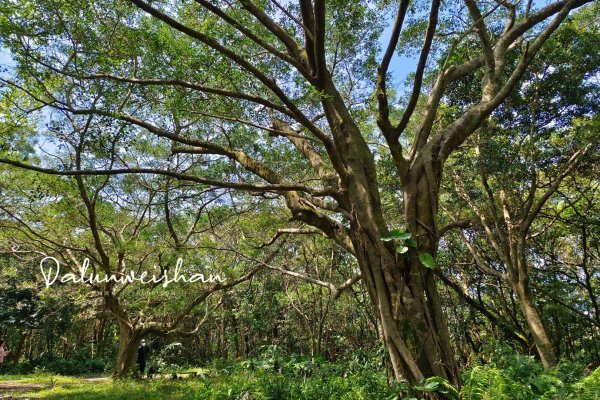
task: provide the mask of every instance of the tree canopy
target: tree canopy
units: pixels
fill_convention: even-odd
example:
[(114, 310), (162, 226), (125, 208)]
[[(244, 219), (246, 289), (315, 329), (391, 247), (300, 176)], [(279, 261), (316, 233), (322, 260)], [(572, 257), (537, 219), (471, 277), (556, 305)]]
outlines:
[[(353, 293), (383, 341), (395, 379), (415, 383), (436, 375), (459, 387), (462, 350), (457, 350), (455, 306), (484, 317), (522, 348), (534, 347), (545, 368), (553, 368), (564, 350), (544, 317), (545, 302), (559, 305), (597, 338), (598, 306), (595, 290), (598, 278), (597, 217), (593, 199), (597, 193), (599, 33), (598, 4), (583, 0), (566, 0), (547, 3), (465, 0), (461, 3), (405, 1), (170, 1), (0, 0), (0, 45), (10, 53), (11, 66), (1, 73), (0, 210), (7, 234), (2, 240), (11, 264), (22, 258), (33, 266), (42, 253), (54, 256), (76, 271), (83, 256), (106, 274), (153, 267), (172, 271), (178, 257), (228, 276), (228, 283), (212, 285), (195, 294), (181, 288), (159, 293), (159, 287), (140, 289), (136, 285), (93, 287), (101, 304), (119, 322), (120, 349), (115, 376), (123, 376), (132, 365), (137, 340), (151, 331), (165, 335), (184, 328), (198, 329), (213, 311), (227, 306), (229, 290), (275, 272), (285, 283), (274, 283), (310, 333), (311, 353), (321, 353), (326, 316), (337, 311), (335, 301)], [(402, 82), (393, 72), (394, 60), (400, 56), (414, 59), (415, 70)], [(577, 297), (560, 302), (550, 295), (577, 285)], [(581, 220), (588, 212), (595, 223)], [(286, 281), (299, 278), (306, 286)], [(359, 280), (365, 293), (356, 292)]]

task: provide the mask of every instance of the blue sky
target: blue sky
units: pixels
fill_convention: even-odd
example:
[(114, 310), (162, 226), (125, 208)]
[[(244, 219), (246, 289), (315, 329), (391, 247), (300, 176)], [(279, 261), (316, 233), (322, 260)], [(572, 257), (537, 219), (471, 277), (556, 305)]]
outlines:
[(8, 64), (12, 61), (8, 52), (3, 49), (0, 49), (0, 65), (4, 65), (3, 66)]

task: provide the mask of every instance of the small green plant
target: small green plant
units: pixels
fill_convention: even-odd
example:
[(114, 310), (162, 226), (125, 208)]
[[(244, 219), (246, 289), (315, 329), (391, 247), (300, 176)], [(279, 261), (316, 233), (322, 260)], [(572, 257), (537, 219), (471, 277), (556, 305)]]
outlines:
[[(446, 399), (459, 399), (459, 394), (456, 388), (447, 380), (441, 377), (434, 376), (434, 377), (425, 378), (417, 384), (412, 386), (411, 391), (413, 395), (417, 395), (421, 396), (429, 394), (442, 395)], [(407, 399), (412, 399), (417, 397), (410, 397)]]
[[(396, 252), (400, 254), (404, 254), (408, 252), (409, 248), (411, 247), (416, 249), (418, 245), (417, 241), (412, 238), (412, 233), (402, 229), (393, 229), (388, 236), (379, 239), (384, 242), (394, 242), (396, 246)], [(423, 252), (418, 255), (419, 260), (425, 267), (434, 270), (436, 266), (435, 260), (431, 254), (427, 252)]]

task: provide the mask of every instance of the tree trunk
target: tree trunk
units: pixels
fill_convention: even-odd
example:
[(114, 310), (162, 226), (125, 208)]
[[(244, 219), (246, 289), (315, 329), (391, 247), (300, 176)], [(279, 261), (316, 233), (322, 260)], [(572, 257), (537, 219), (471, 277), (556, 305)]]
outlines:
[(35, 347), (35, 343), (34, 338), (35, 338), (33, 329), (30, 329), (28, 337), (28, 343), (27, 358), (30, 363), (33, 359), (33, 355)]
[[(418, 244), (417, 250), (411, 249), (405, 254), (397, 254), (393, 243), (380, 241), (389, 232), (383, 217), (376, 181), (377, 177), (374, 168), (361, 160), (360, 165), (353, 165), (352, 172), (356, 171), (348, 183), (348, 192), (351, 208), (350, 235), (363, 279), (382, 325), (383, 338), (389, 352), (396, 380), (406, 379), (413, 384), (429, 376), (442, 376), (457, 387), (460, 383), (460, 375), (450, 342), (448, 330), (439, 299), (434, 273), (422, 265), (418, 258), (419, 253), (428, 252), (435, 257), (438, 244), (437, 223), (438, 186), (440, 171), (439, 167), (435, 179), (432, 169), (432, 164), (429, 160), (419, 168), (415, 168), (403, 179), (404, 211), (407, 228)], [(357, 151), (370, 158), (368, 147), (357, 143)]]
[(106, 328), (107, 324), (107, 316), (101, 316), (94, 325), (93, 339), (92, 343), (96, 345), (95, 352), (98, 356), (99, 355), (103, 354)]
[(23, 350), (25, 342), (29, 334), (29, 332), (27, 331), (23, 331), (20, 336), (20, 338), (16, 349), (13, 355), (13, 364), (15, 364), (16, 365), (19, 361), (21, 357)]
[(248, 357), (251, 352), (251, 339), (250, 332), (247, 327), (244, 334), (244, 357)]
[[(404, 199), (404, 211), (407, 227), (418, 244), (417, 250), (413, 249), (404, 254), (397, 254), (393, 243), (380, 241), (389, 232), (382, 210), (376, 166), (373, 155), (331, 79), (325, 79), (324, 91), (330, 96), (321, 98), (328, 123), (332, 130), (335, 146), (339, 149), (340, 161), (345, 167), (340, 182), (344, 189), (342, 204), (349, 212), (350, 228), (348, 232), (354, 253), (361, 270), (362, 277), (382, 326), (383, 337), (390, 356), (396, 380), (406, 379), (413, 384), (428, 376), (442, 376), (457, 387), (460, 383), (460, 375), (450, 342), (449, 335), (438, 294), (434, 273), (419, 263), (418, 254), (428, 252), (435, 257), (438, 248), (437, 212), (442, 161), (432, 159), (430, 147), (426, 147), (431, 154), (420, 154), (418, 162), (405, 168), (398, 159), (394, 160), (398, 166)], [(303, 214), (295, 211), (295, 218), (302, 220)], [(324, 224), (308, 220), (318, 227)]]
[(417, 257), (419, 253), (428, 252), (435, 256), (437, 245), (435, 211), (438, 201), (430, 196), (431, 192), (424, 176), (413, 185), (405, 189), (405, 214), (408, 228), (418, 243), (418, 251), (412, 250), (405, 254), (396, 254), (392, 244), (389, 248), (381, 242), (379, 237), (361, 226), (362, 221), (356, 221), (352, 228), (354, 244), (358, 261), (372, 300), (381, 321), (383, 335), (392, 363), (396, 379), (406, 379), (410, 382), (415, 383), (428, 376), (439, 376), (445, 378), (454, 385), (460, 385), (459, 371), (450, 342), (448, 330), (442, 310), (436, 285), (434, 273), (422, 265)]
[(220, 355), (223, 360), (226, 360), (228, 357), (228, 352), (226, 332), (227, 320), (227, 315), (225, 310), (225, 306), (223, 303), (222, 308), (221, 319), (219, 327), (219, 339)]
[[(454, 384), (458, 384), (458, 372), (449, 342), (444, 336), (445, 325), (439, 314), (425, 296), (425, 291), (430, 294), (431, 286), (415, 279), (425, 279), (414, 272), (415, 266), (378, 259), (371, 254), (378, 252), (376, 245), (372, 244), (364, 249), (367, 253), (360, 257), (361, 266), (369, 262), (370, 270), (364, 270), (371, 297), (382, 323), (382, 333), (391, 358), (397, 380), (404, 378), (411, 382), (417, 382), (425, 377), (434, 375), (444, 377)], [(412, 273), (413, 277), (405, 272), (404, 279), (391, 279), (392, 274), (399, 273), (403, 270)], [(411, 348), (422, 356), (417, 359), (411, 354)], [(432, 297), (438, 295), (434, 292)]]
[(17, 343), (17, 347), (12, 353), (12, 358), (13, 364), (17, 364), (20, 358), (25, 340), (27, 336), (27, 332), (23, 331), (20, 335), (18, 345)]
[(113, 378), (125, 378), (135, 364), (137, 355), (136, 351), (142, 335), (141, 332), (133, 330), (124, 322), (119, 322), (119, 328), (120, 334), (119, 349), (116, 364), (113, 371)]
[(556, 354), (549, 336), (545, 328), (541, 317), (533, 302), (529, 279), (529, 267), (526, 254), (526, 237), (522, 228), (518, 236), (509, 234), (509, 240), (508, 245), (510, 252), (510, 259), (508, 279), (512, 289), (516, 295), (520, 307), (533, 337), (536, 348), (544, 368), (548, 369), (556, 366)]
[(556, 360), (554, 348), (545, 328), (540, 315), (533, 303), (531, 293), (528, 286), (525, 282), (517, 282), (513, 289), (518, 297), (521, 308), (532, 334), (538, 352), (543, 365), (545, 369), (553, 368), (556, 364)]

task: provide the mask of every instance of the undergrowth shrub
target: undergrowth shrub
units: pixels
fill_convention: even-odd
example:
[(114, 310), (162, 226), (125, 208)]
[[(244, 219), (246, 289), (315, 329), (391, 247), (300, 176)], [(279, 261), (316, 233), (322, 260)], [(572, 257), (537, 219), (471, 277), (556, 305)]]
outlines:
[(485, 365), (477, 365), (463, 374), (463, 386), (461, 392), (462, 398), (466, 400), (557, 400), (569, 399), (594, 400), (600, 399), (600, 373), (598, 369), (587, 377), (583, 377), (583, 364), (576, 362), (562, 362), (551, 370), (544, 370), (539, 362), (537, 362), (531, 357), (511, 352), (504, 354), (493, 363)]

